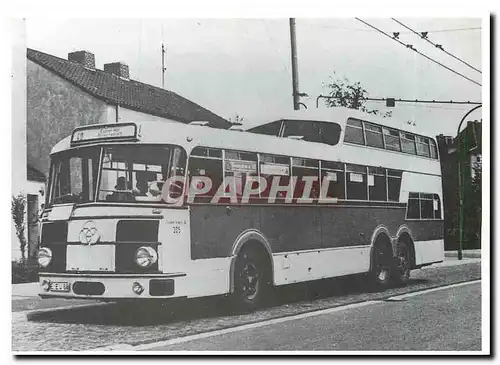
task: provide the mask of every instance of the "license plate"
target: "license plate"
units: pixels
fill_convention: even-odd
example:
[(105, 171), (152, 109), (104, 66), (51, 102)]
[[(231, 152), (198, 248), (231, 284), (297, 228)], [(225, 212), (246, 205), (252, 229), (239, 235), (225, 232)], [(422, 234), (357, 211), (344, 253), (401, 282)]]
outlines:
[(50, 291), (57, 292), (69, 292), (70, 290), (70, 283), (66, 282), (52, 282), (51, 284)]

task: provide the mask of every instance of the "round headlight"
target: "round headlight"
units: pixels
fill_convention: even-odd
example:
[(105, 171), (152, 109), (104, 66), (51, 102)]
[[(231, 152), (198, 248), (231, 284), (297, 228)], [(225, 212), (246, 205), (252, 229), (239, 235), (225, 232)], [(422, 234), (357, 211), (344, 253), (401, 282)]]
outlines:
[(50, 263), (52, 259), (52, 252), (49, 248), (45, 247), (42, 247), (38, 252), (37, 258), (38, 260), (39, 265), (42, 267), (47, 267)]
[(157, 262), (158, 256), (156, 252), (153, 248), (149, 247), (141, 247), (136, 251), (135, 256), (135, 261), (138, 266), (142, 268), (147, 268)]

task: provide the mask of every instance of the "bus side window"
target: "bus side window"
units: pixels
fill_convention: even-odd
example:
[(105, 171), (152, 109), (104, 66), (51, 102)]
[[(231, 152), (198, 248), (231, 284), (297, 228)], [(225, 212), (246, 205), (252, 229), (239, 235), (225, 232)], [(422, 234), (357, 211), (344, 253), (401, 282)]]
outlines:
[(398, 202), (399, 200), (401, 184), (402, 175), (402, 171), (388, 169), (387, 174), (387, 183), (388, 197), (388, 201), (393, 201)]
[(409, 219), (420, 219), (420, 206), (419, 193), (411, 192), (409, 194), (407, 206), (407, 214), (406, 218)]
[[(292, 173), (296, 180), (296, 184), (293, 197), (296, 199), (302, 198), (305, 199), (315, 199), (319, 198), (320, 189), (319, 176), (319, 165), (318, 161), (300, 158), (292, 158)], [(316, 178), (312, 183), (310, 191), (304, 191), (306, 185), (306, 181), (310, 178)], [(306, 178), (304, 181), (304, 177)]]
[(367, 200), (367, 171), (365, 166), (358, 165), (346, 164), (346, 175), (347, 199), (354, 200)]
[[(267, 184), (266, 188), (260, 193), (261, 198), (268, 198), (274, 178), (277, 177), (279, 186), (289, 186), (290, 168), (290, 157), (267, 155), (260, 155), (260, 163), (259, 170), (260, 176), (266, 180)], [(284, 199), (287, 195), (287, 193), (283, 191), (276, 193), (276, 200)]]
[[(213, 156), (221, 156), (221, 153), (209, 153), (212, 150), (206, 149), (205, 157), (191, 155), (189, 163), (189, 186), (191, 186), (193, 180), (197, 177), (208, 177), (211, 181), (211, 189), (206, 193), (201, 195), (197, 194), (194, 201), (200, 201), (197, 197), (205, 198), (200, 200), (205, 201), (207, 198), (211, 198), (216, 194), (217, 190), (222, 183), (223, 179), (222, 159), (218, 157), (210, 157)], [(197, 183), (196, 189), (203, 189), (205, 183), (200, 179)], [(197, 153), (201, 154), (199, 150)]]
[[(326, 184), (328, 180), (328, 188), (326, 191), (326, 198), (330, 198), (345, 199), (345, 179), (344, 164), (339, 162), (321, 161), (321, 180), (322, 184)], [(322, 192), (324, 189), (322, 185)]]
[(387, 201), (386, 170), (385, 168), (377, 167), (369, 167), (368, 172), (369, 200), (374, 201)]
[[(231, 186), (227, 186), (225, 192), (229, 194), (229, 189), (235, 192), (238, 197), (242, 197), (247, 181), (247, 177), (252, 176), (257, 176), (257, 162), (258, 158), (256, 153), (252, 153), (237, 151), (233, 151), (225, 150), (225, 157), (224, 165), (225, 169), (225, 178), (230, 178), (226, 180), (230, 184), (234, 184)], [(255, 182), (251, 187), (256, 187)], [(255, 196), (250, 196), (250, 198), (255, 197)]]
[(282, 122), (280, 121), (276, 121), (274, 122), (273, 122), (258, 126), (254, 128), (249, 129), (248, 132), (259, 134), (275, 136), (279, 136), (279, 132), (280, 132)]
[(441, 219), (441, 203), (440, 198), (438, 194), (433, 194), (434, 214), (434, 219)]
[(429, 139), (430, 143), (430, 157), (434, 159), (437, 159), (438, 157), (437, 148), (435, 143), (433, 139)]
[(330, 145), (337, 145), (339, 141), (341, 132), (341, 128), (339, 124), (330, 122), (320, 122), (320, 142)]
[(365, 143), (364, 135), (363, 130), (362, 121), (350, 118), (349, 118), (346, 125), (344, 140), (346, 142), (364, 145)]

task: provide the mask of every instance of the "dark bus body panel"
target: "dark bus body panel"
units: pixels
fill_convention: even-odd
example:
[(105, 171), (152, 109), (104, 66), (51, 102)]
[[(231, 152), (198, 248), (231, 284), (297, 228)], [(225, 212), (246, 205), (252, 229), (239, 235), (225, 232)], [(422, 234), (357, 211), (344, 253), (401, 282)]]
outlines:
[(443, 220), (421, 220), (417, 221), (405, 220), (406, 211), (405, 207), (374, 207), (345, 205), (311, 206), (297, 204), (292, 206), (281, 205), (253, 206), (193, 204), (190, 209), (192, 229), (191, 234), (191, 256), (192, 260), (219, 257), (228, 257), (239, 235), (246, 230), (253, 229), (260, 231), (268, 240), (273, 253), (307, 250), (370, 245), (373, 232), (380, 225), (384, 225), (389, 231), (391, 237), (395, 237), (397, 230), (405, 224), (410, 230), (414, 241), (443, 239)]

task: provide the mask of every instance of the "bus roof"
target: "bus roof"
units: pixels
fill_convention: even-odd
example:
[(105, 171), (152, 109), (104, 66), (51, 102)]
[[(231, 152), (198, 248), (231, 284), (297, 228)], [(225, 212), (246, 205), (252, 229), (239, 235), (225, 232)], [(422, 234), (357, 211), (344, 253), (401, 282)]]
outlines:
[[(348, 145), (343, 143), (343, 131), (339, 143), (333, 146), (319, 143), (287, 138), (257, 134), (249, 132), (225, 130), (202, 126), (177, 123), (159, 123), (155, 121), (148, 122), (136, 122), (139, 131), (138, 140), (129, 143), (154, 144), (167, 144), (178, 145), (184, 148), (189, 156), (192, 149), (199, 146), (232, 150), (238, 150), (321, 160), (337, 161), (375, 166), (387, 165), (387, 167), (395, 169), (402, 169), (406, 166), (414, 166), (416, 171), (424, 171), (434, 174), (440, 174), (439, 160), (425, 158), (417, 156), (361, 146)], [(66, 150), (71, 148), (71, 137), (67, 137), (53, 147), (52, 154)], [(117, 142), (103, 140), (85, 145), (95, 145), (124, 143), (124, 141)], [(107, 126), (120, 127), (127, 123), (119, 123)], [(97, 130), (106, 126), (96, 124)]]
[(391, 117), (383, 117), (349, 108), (341, 107), (333, 107), (331, 108), (303, 109), (295, 111), (288, 111), (273, 113), (251, 118), (245, 121), (243, 126), (245, 130), (249, 129), (278, 120), (293, 120), (330, 122), (339, 124), (343, 130), (348, 118), (354, 118), (397, 129), (429, 137), (427, 133), (419, 130), (418, 126), (414, 126)]

